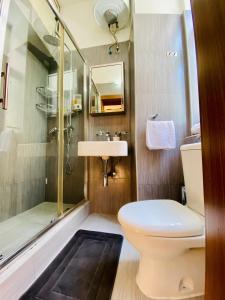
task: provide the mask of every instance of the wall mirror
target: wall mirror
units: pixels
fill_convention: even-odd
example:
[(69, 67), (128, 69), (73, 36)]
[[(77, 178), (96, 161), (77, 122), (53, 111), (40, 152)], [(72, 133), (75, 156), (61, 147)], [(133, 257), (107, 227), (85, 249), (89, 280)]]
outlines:
[(92, 66), (90, 70), (90, 114), (94, 116), (103, 115), (116, 114), (120, 114), (125, 112), (124, 99), (124, 62), (119, 62), (117, 63), (108, 64), (102, 65)]

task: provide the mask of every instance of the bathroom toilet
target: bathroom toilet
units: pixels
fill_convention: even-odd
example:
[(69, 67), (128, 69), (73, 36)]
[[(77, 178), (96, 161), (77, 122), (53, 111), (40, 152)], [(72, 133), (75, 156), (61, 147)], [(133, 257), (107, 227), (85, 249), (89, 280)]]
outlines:
[(147, 200), (130, 203), (122, 207), (118, 214), (118, 218), (126, 237), (130, 242), (138, 251), (140, 255), (139, 267), (136, 279), (137, 284), (141, 291), (148, 297), (154, 299), (184, 299), (199, 296), (204, 294), (205, 255), (205, 234), (203, 185), (201, 151), (201, 143), (198, 143), (181, 146), (181, 152), (185, 183), (187, 200), (187, 205), (184, 206), (173, 200), (164, 199), (156, 200)]

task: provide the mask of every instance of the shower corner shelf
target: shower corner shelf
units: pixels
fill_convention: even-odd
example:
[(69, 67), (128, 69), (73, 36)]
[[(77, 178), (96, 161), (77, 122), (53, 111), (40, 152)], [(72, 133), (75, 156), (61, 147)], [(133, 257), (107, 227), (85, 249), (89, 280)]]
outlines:
[(53, 105), (48, 104), (44, 103), (39, 103), (41, 104), (36, 104), (36, 108), (40, 111), (44, 112), (47, 116), (52, 117), (56, 117), (57, 114), (56, 109), (54, 109)]
[[(40, 111), (44, 112), (48, 117), (55, 117), (57, 116), (57, 112), (56, 103), (55, 105), (47, 103), (47, 102), (53, 102), (51, 101), (47, 101), (55, 98), (57, 99), (58, 95), (57, 96), (57, 91), (53, 91), (45, 87), (38, 87), (37, 86), (36, 91), (46, 102), (46, 103), (40, 103), (36, 104), (36, 108)], [(67, 116), (72, 116), (77, 114), (81, 112), (83, 110), (75, 110), (73, 111), (69, 110), (64, 113), (65, 118)], [(57, 100), (56, 101), (57, 103)]]
[(50, 99), (54, 97), (55, 96), (57, 96), (57, 91), (52, 91), (44, 87), (37, 87), (36, 90), (36, 92), (44, 98), (46, 99)]
[[(36, 108), (40, 111), (44, 113), (49, 117), (55, 117), (57, 116), (57, 112), (53, 105), (49, 104), (41, 103), (37, 104), (36, 103)], [(76, 112), (65, 112), (64, 115), (65, 117), (68, 116), (76, 114)]]

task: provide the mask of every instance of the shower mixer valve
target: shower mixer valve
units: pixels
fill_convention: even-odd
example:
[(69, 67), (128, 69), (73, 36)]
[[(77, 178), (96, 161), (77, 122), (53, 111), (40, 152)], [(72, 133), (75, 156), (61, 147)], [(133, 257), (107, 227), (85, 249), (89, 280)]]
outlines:
[[(54, 128), (50, 129), (48, 133), (50, 136), (55, 135), (57, 134), (59, 130), (58, 129), (57, 127), (52, 127)], [(74, 129), (74, 127), (73, 126), (69, 126), (63, 129), (65, 131), (73, 131)]]

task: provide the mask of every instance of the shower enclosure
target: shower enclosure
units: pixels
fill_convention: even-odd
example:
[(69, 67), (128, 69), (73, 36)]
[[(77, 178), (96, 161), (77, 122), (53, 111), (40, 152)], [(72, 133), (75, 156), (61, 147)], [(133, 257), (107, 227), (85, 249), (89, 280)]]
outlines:
[(84, 159), (77, 156), (77, 142), (84, 139), (86, 91), (86, 65), (71, 35), (58, 14), (46, 0), (0, 0), (0, 68), (1, 72), (0, 85), (0, 266), (3, 265), (41, 233), (51, 226), (68, 211), (73, 209), (84, 200), (85, 170)]

